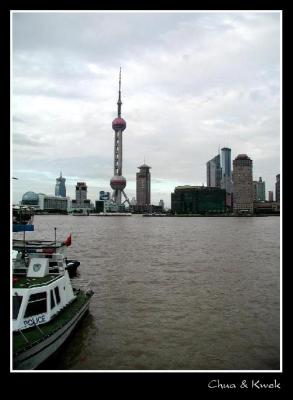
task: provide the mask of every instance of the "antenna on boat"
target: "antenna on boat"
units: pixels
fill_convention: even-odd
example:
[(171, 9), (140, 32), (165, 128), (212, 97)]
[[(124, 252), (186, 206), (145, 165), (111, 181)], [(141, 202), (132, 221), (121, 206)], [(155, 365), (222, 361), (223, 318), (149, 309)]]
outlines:
[[(26, 247), (26, 230), (24, 226), (23, 228), (23, 258), (25, 261)], [(19, 209), (20, 225), (22, 224), (22, 210), (21, 205)]]
[(24, 250), (23, 249), (24, 253), (24, 257), (25, 257), (26, 249), (26, 242), (25, 231), (25, 227), (23, 231), (23, 236)]
[(56, 229), (58, 228), (54, 227), (54, 232), (55, 230), (54, 234), (55, 232), (55, 254), (56, 252)]

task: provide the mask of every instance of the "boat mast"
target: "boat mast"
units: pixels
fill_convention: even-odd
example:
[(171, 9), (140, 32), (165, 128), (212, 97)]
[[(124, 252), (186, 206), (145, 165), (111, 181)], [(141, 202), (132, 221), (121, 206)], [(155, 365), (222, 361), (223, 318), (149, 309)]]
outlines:
[(58, 228), (54, 227), (54, 232), (55, 230), (54, 234), (55, 232), (55, 254), (56, 252), (56, 246), (57, 248), (56, 241), (56, 229)]

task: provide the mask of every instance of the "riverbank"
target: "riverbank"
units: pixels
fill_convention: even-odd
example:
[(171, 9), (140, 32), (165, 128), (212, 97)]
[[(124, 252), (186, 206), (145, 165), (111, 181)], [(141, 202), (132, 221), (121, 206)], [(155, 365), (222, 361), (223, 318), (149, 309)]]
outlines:
[(40, 213), (35, 213), (35, 215), (50, 216), (62, 215), (67, 216), (65, 215), (82, 216), (123, 216), (140, 215), (144, 217), (263, 217), (276, 216), (280, 216), (280, 213), (268, 214), (254, 214), (250, 215), (242, 214), (172, 214), (150, 215), (134, 213), (135, 214), (127, 213), (110, 213), (100, 214), (96, 213), (82, 214), (77, 214), (79, 213), (74, 214), (70, 213), (66, 214), (60, 213), (61, 214), (55, 213), (42, 213), (38, 212)]
[(250, 215), (240, 214), (177, 214), (175, 215), (167, 215), (165, 216), (172, 217), (263, 217), (276, 216), (280, 216), (280, 214), (254, 214)]

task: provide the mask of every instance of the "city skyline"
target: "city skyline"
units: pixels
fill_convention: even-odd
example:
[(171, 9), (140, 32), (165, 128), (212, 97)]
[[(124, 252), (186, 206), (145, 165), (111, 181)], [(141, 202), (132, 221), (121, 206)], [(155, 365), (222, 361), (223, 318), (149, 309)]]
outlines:
[(112, 172), (113, 155), (113, 134), (111, 123), (116, 114), (113, 104), (117, 96), (117, 73), (122, 65), (123, 75), (123, 114), (128, 122), (124, 137), (124, 173), (127, 178), (127, 195), (134, 198), (136, 189), (136, 167), (144, 158), (152, 167), (152, 203), (157, 204), (161, 198), (170, 208), (171, 193), (176, 186), (206, 184), (206, 162), (216, 156), (218, 147), (228, 147), (232, 149), (231, 159), (245, 152), (253, 161), (253, 180), (262, 175), (267, 190), (275, 190), (275, 179), (280, 170), (280, 100), (279, 96), (280, 50), (280, 16), (279, 12), (129, 13), (79, 13), (13, 12), (13, 62), (12, 137), (13, 173), (18, 179), (13, 185), (13, 201), (18, 202), (27, 190), (53, 194), (57, 174), (61, 169), (66, 177), (67, 196), (74, 198), (74, 188), (77, 181), (86, 181), (88, 186), (88, 197), (94, 201), (99, 190), (110, 191), (109, 178)]

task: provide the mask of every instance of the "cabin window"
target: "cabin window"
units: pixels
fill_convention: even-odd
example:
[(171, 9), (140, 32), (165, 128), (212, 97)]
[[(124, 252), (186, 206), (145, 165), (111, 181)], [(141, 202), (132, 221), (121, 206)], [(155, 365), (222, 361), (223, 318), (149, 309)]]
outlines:
[(51, 304), (51, 308), (52, 310), (55, 306), (55, 302), (54, 297), (53, 290), (50, 290), (50, 294)]
[(29, 300), (29, 302), (40, 300), (46, 299), (47, 295), (46, 296), (46, 292), (41, 292), (39, 293), (31, 294)]
[(47, 296), (46, 292), (40, 292), (42, 293), (37, 293), (30, 295), (30, 296), (27, 307), (25, 313), (24, 318), (30, 317), (31, 316), (40, 314), (48, 312), (47, 311)]
[(60, 302), (60, 297), (59, 288), (57, 287), (54, 288), (56, 299), (57, 304), (61, 303)]
[(57, 266), (57, 262), (53, 261), (54, 262), (49, 262), (49, 266), (52, 267), (53, 267)]
[(15, 319), (16, 320), (18, 316), (20, 308), (22, 302), (23, 296), (15, 295), (13, 297), (13, 319)]

